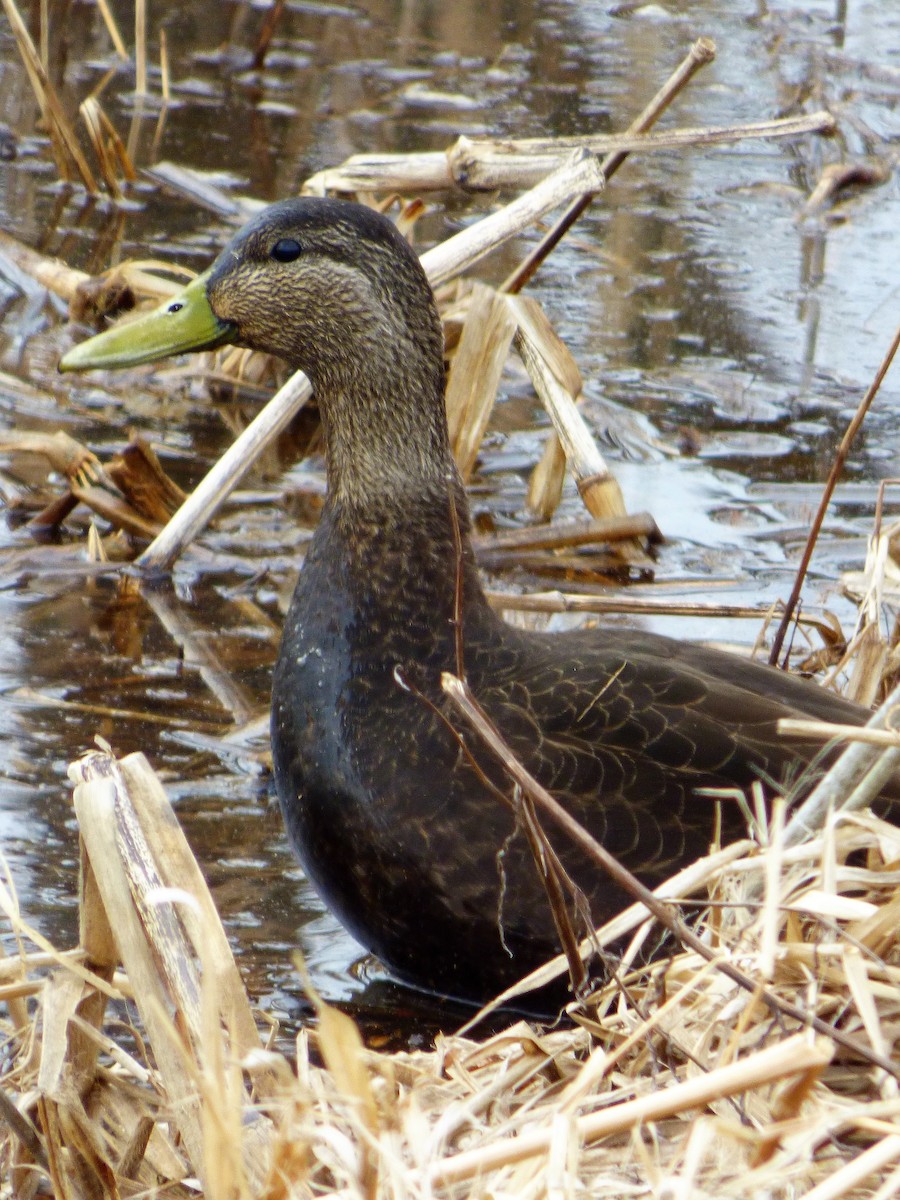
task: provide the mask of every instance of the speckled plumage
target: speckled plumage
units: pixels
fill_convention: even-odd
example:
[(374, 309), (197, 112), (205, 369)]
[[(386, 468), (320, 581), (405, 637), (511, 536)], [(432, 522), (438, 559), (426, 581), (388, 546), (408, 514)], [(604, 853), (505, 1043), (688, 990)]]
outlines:
[[(329, 461), (329, 496), (291, 604), (274, 679), (272, 729), (276, 782), (290, 837), (313, 882), (353, 934), (405, 980), (457, 996), (482, 1000), (558, 951), (556, 936), (537, 872), (509, 810), (480, 781), (442, 717), (459, 727), (440, 691), (440, 673), (457, 668), (453, 615), (458, 559), (450, 507), (455, 505), (463, 543), (463, 666), (470, 687), (525, 766), (621, 861), (652, 886), (709, 847), (715, 807), (697, 788), (748, 786), (759, 776), (782, 780), (804, 768), (811, 749), (777, 737), (777, 718), (796, 714), (859, 722), (864, 712), (805, 682), (722, 653), (641, 632), (603, 629), (550, 636), (523, 632), (502, 623), (484, 599), (470, 547), (468, 510), (449, 451), (444, 413), (441, 330), (431, 291), (415, 256), (389, 221), (355, 205), (311, 199), (285, 202), (266, 210), (235, 238), (213, 266), (207, 290), (214, 313), (234, 326), (234, 341), (279, 354), (310, 375), (322, 415)], [(629, 901), (560, 837), (551, 835), (564, 863), (586, 895), (597, 924)], [(510, 792), (497, 765), (467, 730), (459, 732), (491, 781)], [(297, 241), (302, 251), (293, 263), (275, 262), (271, 248), (285, 237)], [(743, 830), (736, 806), (725, 804), (725, 836)]]

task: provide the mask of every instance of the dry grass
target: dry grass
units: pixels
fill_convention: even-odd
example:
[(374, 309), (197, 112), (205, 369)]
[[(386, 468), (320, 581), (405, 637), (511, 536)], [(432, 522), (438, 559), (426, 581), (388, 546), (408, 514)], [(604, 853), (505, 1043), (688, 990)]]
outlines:
[(74, 129), (47, 72), (46, 67), (33, 42), (14, 0), (2, 0), (3, 7), (35, 95), (41, 108), (42, 116), (48, 131), (55, 162), (61, 179), (69, 182), (75, 174), (89, 193), (97, 192), (97, 184), (79, 145)]
[[(521, 1022), (483, 1043), (461, 1036), (440, 1036), (432, 1052), (389, 1054), (367, 1050), (350, 1018), (318, 1001), (318, 1024), (297, 1038), (295, 1064), (262, 1043), (212, 901), (160, 785), (141, 755), (118, 762), (103, 751), (72, 765), (75, 807), (82, 835), (81, 945), (64, 953), (48, 945), (20, 912), (8, 878), (0, 898), (20, 952), (0, 964), (0, 997), (5, 1003), (3, 1089), (19, 1131), (6, 1122), (0, 1140), (7, 1196), (30, 1197), (42, 1178), (62, 1197), (136, 1195), (276, 1198), (333, 1194), (364, 1197), (487, 1196), (891, 1196), (900, 1186), (900, 1103), (896, 1077), (788, 1020), (774, 1021), (768, 1009), (691, 952), (618, 973), (571, 1028), (544, 1033)], [(900, 1028), (900, 830), (868, 814), (831, 820), (819, 838), (788, 850), (778, 842), (777, 829), (757, 829), (757, 841), (706, 860), (688, 888), (710, 905), (699, 928), (718, 958), (739, 965), (774, 992), (816, 1014), (874, 1053), (891, 1058)]]

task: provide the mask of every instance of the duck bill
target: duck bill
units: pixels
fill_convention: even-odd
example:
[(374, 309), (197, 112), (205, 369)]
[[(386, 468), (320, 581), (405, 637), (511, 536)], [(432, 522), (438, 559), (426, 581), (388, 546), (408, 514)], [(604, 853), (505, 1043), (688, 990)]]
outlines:
[(59, 370), (65, 372), (101, 368), (105, 369), (135, 366), (183, 352), (214, 348), (233, 340), (237, 332), (234, 325), (217, 317), (211, 307), (206, 288), (208, 273), (196, 278), (181, 292), (144, 316), (112, 328), (72, 348), (60, 359)]

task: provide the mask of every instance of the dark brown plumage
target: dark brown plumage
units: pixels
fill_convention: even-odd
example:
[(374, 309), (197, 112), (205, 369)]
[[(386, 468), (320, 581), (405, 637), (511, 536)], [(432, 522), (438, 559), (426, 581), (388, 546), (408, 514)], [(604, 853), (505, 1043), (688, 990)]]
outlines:
[[(454, 604), (458, 563), (452, 507), (462, 536), (462, 638), (465, 676), (473, 692), (522, 762), (613, 854), (651, 886), (708, 848), (715, 808), (697, 789), (748, 786), (758, 777), (783, 781), (805, 768), (811, 749), (778, 737), (777, 719), (798, 714), (859, 723), (864, 711), (796, 678), (721, 653), (641, 632), (606, 630), (548, 635), (521, 632), (501, 622), (486, 602), (473, 560), (466, 502), (449, 450), (443, 402), (442, 335), (433, 295), (416, 257), (388, 220), (358, 205), (305, 198), (271, 206), (235, 237), (207, 274), (206, 298), (218, 324), (206, 344), (228, 340), (280, 355), (309, 376), (318, 399), (327, 443), (329, 494), (288, 614), (273, 686), (272, 736), (277, 787), (290, 837), (311, 879), (348, 928), (402, 978), (450, 994), (481, 1001), (558, 951), (552, 920), (534, 865), (509, 810), (484, 786), (447, 725), (455, 720), (440, 690), (440, 674), (457, 668)], [(551, 835), (566, 868), (584, 891), (597, 924), (629, 900), (569, 845)], [(489, 778), (508, 793), (511, 786), (472, 734), (459, 733)], [(737, 806), (725, 804), (725, 837), (744, 832)]]

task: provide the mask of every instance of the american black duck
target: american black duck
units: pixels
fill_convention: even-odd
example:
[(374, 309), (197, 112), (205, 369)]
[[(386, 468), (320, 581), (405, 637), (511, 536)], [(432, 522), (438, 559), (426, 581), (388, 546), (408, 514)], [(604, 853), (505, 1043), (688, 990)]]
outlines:
[[(286, 623), (273, 682), (272, 737), (277, 788), (290, 838), (310, 878), (347, 928), (402, 978), (443, 993), (482, 1001), (558, 951), (558, 943), (541, 883), (509, 809), (489, 791), (460, 748), (461, 737), (487, 777), (508, 793), (511, 787), (474, 737), (458, 727), (441, 691), (440, 672), (457, 668), (454, 606), (459, 558), (453, 523), (461, 535), (463, 665), (469, 685), (521, 761), (614, 854), (651, 887), (709, 847), (715, 806), (698, 788), (747, 787), (758, 778), (783, 781), (805, 768), (811, 749), (777, 736), (776, 721), (791, 714), (859, 723), (864, 711), (798, 678), (719, 652), (644, 632), (605, 630), (546, 635), (510, 628), (488, 606), (474, 565), (466, 500), (450, 453), (445, 417), (442, 331), (433, 295), (416, 256), (388, 219), (353, 203), (301, 198), (269, 206), (236, 235), (204, 276), (148, 317), (101, 335), (64, 356), (66, 370), (131, 364), (231, 342), (276, 354), (309, 376), (320, 407), (328, 457), (328, 500), (303, 566)], [(617, 912), (629, 899), (563, 841), (554, 837), (562, 862), (588, 898), (597, 923)], [(724, 837), (744, 832), (736, 805), (724, 805)]]

